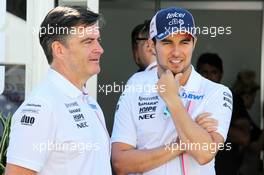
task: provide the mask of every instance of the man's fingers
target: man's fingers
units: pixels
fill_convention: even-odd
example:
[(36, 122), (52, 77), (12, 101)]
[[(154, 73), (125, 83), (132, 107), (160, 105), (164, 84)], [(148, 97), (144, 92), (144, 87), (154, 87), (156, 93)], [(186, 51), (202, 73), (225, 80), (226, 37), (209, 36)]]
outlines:
[(175, 78), (174, 78), (176, 82), (180, 80), (182, 76), (182, 73), (179, 73), (175, 75)]
[(200, 120), (199, 122), (196, 122), (200, 125), (205, 126), (209, 125), (218, 126), (218, 121), (214, 119), (210, 118), (204, 118), (204, 120)]
[(166, 74), (171, 75), (173, 75), (171, 71), (172, 70), (167, 69), (166, 72)]
[(217, 127), (218, 126), (218, 122), (216, 121), (206, 121), (202, 123), (197, 123), (204, 128), (211, 127)]
[(200, 120), (204, 120), (203, 119), (212, 115), (211, 113), (206, 112), (204, 113), (203, 113), (197, 116), (196, 120), (195, 118), (196, 122), (199, 122)]
[(214, 132), (218, 129), (215, 127), (207, 127), (209, 128), (205, 128), (205, 130), (209, 133)]
[(207, 112), (205, 113), (203, 113), (199, 115), (196, 119), (196, 123), (206, 130), (208, 132), (213, 132), (217, 130), (218, 122), (217, 120), (209, 116), (213, 115), (212, 114)]

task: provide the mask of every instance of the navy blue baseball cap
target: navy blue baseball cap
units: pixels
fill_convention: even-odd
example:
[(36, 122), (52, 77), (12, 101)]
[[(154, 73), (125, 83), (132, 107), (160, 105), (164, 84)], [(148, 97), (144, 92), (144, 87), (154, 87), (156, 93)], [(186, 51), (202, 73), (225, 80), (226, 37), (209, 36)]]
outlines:
[(154, 36), (157, 40), (161, 40), (172, 34), (180, 34), (187, 33), (191, 35), (191, 36), (195, 38), (196, 37), (195, 26), (194, 18), (190, 12), (182, 8), (173, 7), (169, 7), (171, 8), (162, 9), (158, 11), (152, 19), (150, 25), (150, 29), (149, 33), (150, 39), (154, 38)]

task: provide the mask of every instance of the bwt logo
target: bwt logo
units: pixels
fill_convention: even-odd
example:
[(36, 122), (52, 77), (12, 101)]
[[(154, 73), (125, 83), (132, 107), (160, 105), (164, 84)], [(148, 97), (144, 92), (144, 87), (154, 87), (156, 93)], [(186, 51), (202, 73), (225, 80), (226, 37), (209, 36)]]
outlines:
[(184, 92), (180, 94), (180, 97), (187, 99), (200, 100), (202, 100), (204, 96), (205, 95), (197, 95), (190, 93), (189, 94), (185, 92)]
[(33, 117), (28, 116), (24, 115), (21, 119), (21, 124), (23, 125), (27, 125), (32, 126), (34, 124), (35, 120), (35, 118)]

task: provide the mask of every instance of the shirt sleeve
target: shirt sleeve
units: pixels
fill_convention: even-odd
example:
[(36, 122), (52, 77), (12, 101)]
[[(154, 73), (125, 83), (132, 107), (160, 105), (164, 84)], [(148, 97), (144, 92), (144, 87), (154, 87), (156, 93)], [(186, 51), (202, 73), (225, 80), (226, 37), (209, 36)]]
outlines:
[(233, 102), (232, 95), (231, 91), (226, 87), (221, 87), (221, 88), (214, 92), (209, 98), (205, 106), (205, 111), (211, 113), (213, 118), (215, 118), (218, 122), (218, 127), (216, 132), (218, 132), (222, 137), (223, 135), (224, 140), (226, 140), (227, 134), (228, 132), (231, 119)]
[(52, 150), (51, 143), (53, 142), (55, 135), (55, 118), (52, 116), (51, 105), (37, 98), (31, 98), (33, 99), (24, 102), (19, 108), (13, 116), (11, 126), (10, 139), (7, 154), (7, 162), (13, 164), (39, 172), (42, 169), (50, 151)]
[(133, 146), (136, 147), (137, 143), (137, 139), (136, 128), (135, 123), (133, 119), (133, 107), (132, 105), (136, 103), (133, 99), (134, 95), (132, 91), (131, 91), (133, 84), (131, 80), (130, 79), (126, 85), (126, 89), (121, 95), (117, 104), (116, 109), (114, 123), (112, 135), (111, 140), (112, 144), (114, 142), (120, 142), (128, 144)]

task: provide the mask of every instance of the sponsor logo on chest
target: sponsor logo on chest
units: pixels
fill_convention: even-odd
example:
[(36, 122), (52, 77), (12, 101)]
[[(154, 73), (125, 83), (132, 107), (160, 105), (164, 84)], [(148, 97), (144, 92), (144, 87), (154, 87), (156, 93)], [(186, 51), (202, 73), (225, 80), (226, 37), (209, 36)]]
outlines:
[(138, 101), (138, 110), (139, 108), (138, 115), (138, 120), (146, 120), (153, 119), (155, 118), (156, 108), (157, 110), (158, 101), (159, 99), (157, 95), (156, 96), (146, 97), (139, 96)]
[(204, 96), (204, 95), (192, 93), (193, 92), (180, 92), (180, 97), (183, 99), (193, 100), (196, 101), (203, 100)]
[(85, 121), (85, 118), (78, 103), (77, 102), (73, 102), (71, 103), (65, 103), (65, 107), (66, 107), (73, 118), (75, 122), (77, 128), (80, 129), (85, 128), (90, 126), (88, 124), (87, 121)]
[(24, 115), (23, 115), (21, 119), (21, 124), (24, 125), (32, 126), (33, 125), (35, 121), (35, 117)]

